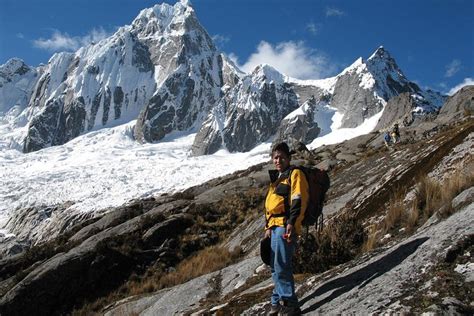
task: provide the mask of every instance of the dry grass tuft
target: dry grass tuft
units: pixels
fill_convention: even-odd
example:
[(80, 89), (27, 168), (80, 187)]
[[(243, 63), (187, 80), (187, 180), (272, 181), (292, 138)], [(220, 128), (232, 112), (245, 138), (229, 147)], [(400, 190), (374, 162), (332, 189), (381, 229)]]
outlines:
[(156, 284), (154, 284), (156, 290), (169, 287), (187, 282), (188, 281), (195, 278), (223, 268), (234, 262), (241, 254), (240, 248), (233, 252), (230, 252), (225, 248), (214, 246), (205, 249), (199, 252), (195, 255), (179, 264), (174, 272), (169, 273), (160, 278)]
[(397, 231), (402, 225), (407, 217), (404, 199), (407, 193), (403, 190), (398, 189), (391, 197), (389, 201), (384, 208), (385, 214), (383, 221), (370, 225), (367, 230), (367, 238), (364, 242), (362, 249), (363, 252), (367, 252), (372, 250), (376, 248), (381, 242), (381, 238), (390, 232)]
[(441, 186), (435, 181), (431, 179), (426, 175), (420, 178), (416, 187), (415, 192), (417, 204), (418, 209), (421, 211), (422, 221), (424, 222), (434, 214), (436, 210), (439, 206), (441, 202)]
[(474, 171), (468, 168), (467, 171), (463, 170), (455, 173), (441, 183), (434, 181), (427, 176), (421, 177), (416, 190), (416, 200), (418, 209), (423, 217), (422, 220), (425, 221), (436, 212), (443, 218), (450, 216), (455, 211), (452, 207), (452, 199), (464, 190), (474, 185)]
[(416, 203), (417, 202), (413, 201), (410, 208), (408, 209), (408, 213), (405, 220), (405, 228), (407, 233), (410, 234), (414, 232), (418, 222), (420, 215), (419, 209), (417, 208)]
[(381, 237), (380, 236), (380, 230), (378, 230), (378, 225), (376, 224), (372, 224), (368, 229), (367, 238), (364, 243), (362, 247), (362, 252), (368, 252), (374, 249), (375, 249), (378, 244)]
[(166, 288), (181, 284), (195, 278), (221, 269), (236, 261), (242, 254), (241, 249), (230, 252), (225, 248), (214, 246), (202, 250), (190, 257), (184, 260), (177, 266), (175, 270), (167, 273), (164, 272), (160, 273), (151, 269), (146, 272), (143, 276), (133, 274), (125, 284), (121, 286), (118, 290), (111, 293), (107, 296), (99, 299), (94, 302), (85, 304), (79, 309), (73, 311), (71, 315), (75, 316), (96, 315), (102, 314), (104, 307), (111, 302), (115, 302), (125, 297), (150, 293)]
[(383, 223), (383, 231), (388, 232), (393, 229), (400, 225), (405, 216), (405, 210), (404, 199), (406, 195), (406, 192), (401, 190), (397, 190), (390, 200), (387, 210), (387, 214)]
[(467, 168), (470, 171), (457, 172), (452, 175), (441, 184), (425, 175), (418, 178), (417, 184), (415, 190), (415, 199), (409, 202), (405, 202), (406, 192), (398, 189), (386, 205), (386, 214), (384, 220), (380, 223), (371, 225), (367, 230), (367, 238), (362, 247), (362, 251), (366, 252), (372, 250), (382, 243), (381, 238), (388, 233), (397, 233), (400, 228), (404, 228), (406, 233), (410, 234), (414, 232), (416, 228), (420, 226), (428, 220), (433, 214), (437, 213), (441, 218), (445, 218), (449, 216), (455, 211), (452, 206), (452, 200), (460, 193), (474, 184), (474, 172)]

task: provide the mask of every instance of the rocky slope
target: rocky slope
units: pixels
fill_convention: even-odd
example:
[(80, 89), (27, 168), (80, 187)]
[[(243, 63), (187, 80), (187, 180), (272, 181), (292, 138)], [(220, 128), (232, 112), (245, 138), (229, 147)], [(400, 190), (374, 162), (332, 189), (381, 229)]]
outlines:
[[(474, 169), (471, 150), (474, 140), (474, 121), (471, 116), (460, 115), (461, 119), (447, 124), (429, 123), (402, 129), (402, 142), (395, 147), (387, 149), (383, 144), (382, 135), (375, 132), (335, 145), (320, 147), (309, 155), (297, 154), (294, 163), (316, 163), (330, 169), (332, 183), (325, 209), (327, 229), (318, 238), (319, 247), (299, 269), (307, 273), (297, 275), (298, 291), (304, 313), (310, 314), (329, 313), (418, 312), (448, 308), (462, 312), (472, 312), (472, 246), (474, 201), (472, 191)], [(53, 315), (67, 313), (76, 308), (84, 313), (127, 314), (244, 314), (253, 315), (266, 313), (271, 286), (268, 270), (256, 257), (263, 219), (261, 211), (268, 179), (267, 170), (272, 166), (268, 163), (202, 184), (179, 194), (134, 201), (108, 213), (67, 228), (60, 237), (21, 254), (0, 260), (0, 314), (5, 315), (28, 313)], [(435, 206), (433, 197), (421, 199), (421, 187), (430, 181), (443, 185), (443, 191), (452, 190), (452, 177), (467, 180), (453, 191), (454, 196)], [(401, 196), (403, 217), (388, 227), (387, 219), (392, 217), (397, 194)], [(419, 213), (410, 227), (403, 219)], [(366, 245), (377, 236), (371, 247)]]

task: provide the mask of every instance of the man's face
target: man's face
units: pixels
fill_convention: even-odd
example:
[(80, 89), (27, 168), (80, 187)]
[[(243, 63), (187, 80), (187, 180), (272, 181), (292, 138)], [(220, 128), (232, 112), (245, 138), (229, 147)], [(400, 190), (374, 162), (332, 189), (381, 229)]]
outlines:
[(272, 156), (273, 162), (276, 168), (279, 172), (283, 172), (284, 171), (289, 167), (290, 163), (290, 159), (284, 152), (277, 150), (272, 154)]

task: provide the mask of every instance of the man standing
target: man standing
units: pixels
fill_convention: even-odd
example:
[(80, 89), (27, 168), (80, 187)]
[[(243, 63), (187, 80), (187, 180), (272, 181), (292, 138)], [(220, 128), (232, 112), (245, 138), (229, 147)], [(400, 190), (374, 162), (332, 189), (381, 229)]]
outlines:
[(295, 249), (297, 236), (301, 231), (301, 225), (309, 198), (308, 183), (303, 172), (290, 166), (291, 155), (287, 143), (279, 143), (273, 147), (271, 155), (276, 169), (270, 171), (271, 184), (265, 202), (265, 215), (266, 219), (265, 238), (271, 238), (271, 259), (270, 263), (274, 288), (271, 298), (271, 309), (269, 315), (300, 315), (301, 313), (296, 295), (293, 274), (292, 259)]

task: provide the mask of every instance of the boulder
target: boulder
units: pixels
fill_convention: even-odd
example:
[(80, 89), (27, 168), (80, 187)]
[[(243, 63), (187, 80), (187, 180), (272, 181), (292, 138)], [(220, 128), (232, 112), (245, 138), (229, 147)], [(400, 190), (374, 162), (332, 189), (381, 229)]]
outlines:
[(182, 232), (187, 228), (191, 226), (194, 222), (193, 217), (188, 214), (176, 214), (169, 217), (165, 220), (155, 225), (150, 228), (143, 234), (142, 238), (144, 242), (150, 246), (156, 245), (160, 245), (165, 240)]

